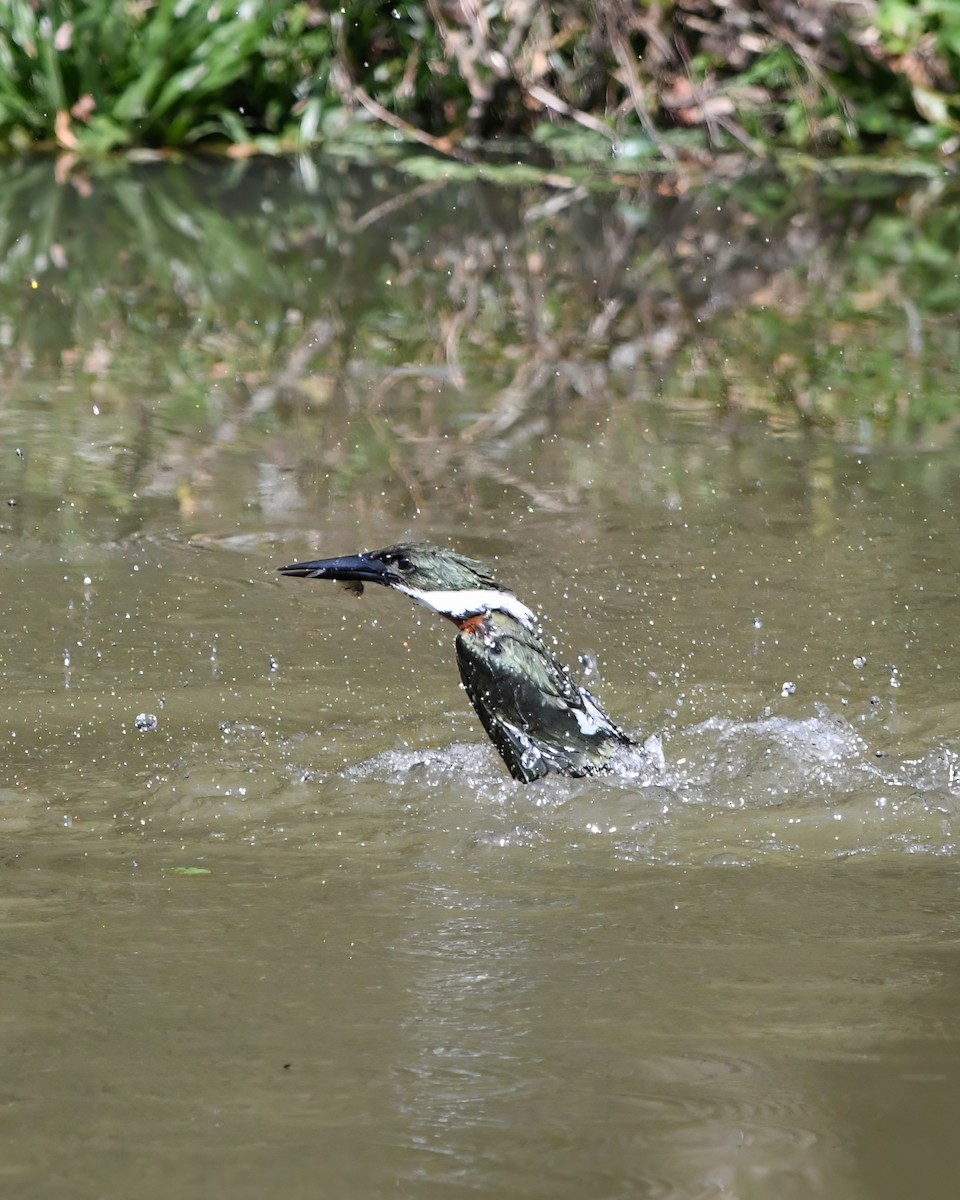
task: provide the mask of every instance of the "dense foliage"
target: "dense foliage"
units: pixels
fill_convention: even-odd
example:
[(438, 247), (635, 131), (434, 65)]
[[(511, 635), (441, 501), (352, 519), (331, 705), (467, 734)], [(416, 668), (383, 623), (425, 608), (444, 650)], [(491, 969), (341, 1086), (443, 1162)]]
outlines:
[(292, 150), (341, 134), (348, 119), (395, 127), (450, 154), (505, 135), (536, 135), (556, 147), (558, 130), (595, 138), (598, 153), (615, 141), (620, 153), (675, 153), (745, 146), (756, 152), (781, 145), (821, 153), (862, 149), (888, 140), (950, 152), (960, 144), (960, 6), (949, 0), (599, 0), (586, 5), (574, 0), (488, 0), (325, 3), (320, 0), (245, 0), (226, 6), (191, 0), (0, 0), (0, 142), (21, 149), (40, 143), (84, 154), (135, 146), (168, 147), (213, 140), (256, 150)]

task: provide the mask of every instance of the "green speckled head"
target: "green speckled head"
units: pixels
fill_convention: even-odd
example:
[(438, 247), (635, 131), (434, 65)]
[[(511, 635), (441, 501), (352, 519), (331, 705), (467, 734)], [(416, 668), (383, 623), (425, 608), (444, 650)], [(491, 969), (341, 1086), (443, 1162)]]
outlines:
[(498, 591), (508, 591), (493, 579), (487, 567), (479, 562), (451, 549), (426, 543), (403, 543), (370, 553), (369, 557), (389, 568), (398, 577), (395, 582), (401, 582), (412, 588), (425, 591), (441, 590), (456, 591), (471, 589), (490, 589)]

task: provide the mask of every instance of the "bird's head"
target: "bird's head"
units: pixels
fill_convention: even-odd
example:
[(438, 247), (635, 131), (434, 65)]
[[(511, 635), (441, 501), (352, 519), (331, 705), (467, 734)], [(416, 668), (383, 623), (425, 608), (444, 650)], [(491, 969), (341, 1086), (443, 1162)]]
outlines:
[(405, 543), (356, 555), (294, 564), (278, 569), (285, 575), (307, 578), (338, 580), (359, 593), (365, 583), (377, 583), (407, 595), (455, 621), (460, 621), (493, 609), (506, 612), (531, 628), (535, 621), (532, 613), (513, 593), (496, 582), (483, 564), (448, 548), (425, 543)]

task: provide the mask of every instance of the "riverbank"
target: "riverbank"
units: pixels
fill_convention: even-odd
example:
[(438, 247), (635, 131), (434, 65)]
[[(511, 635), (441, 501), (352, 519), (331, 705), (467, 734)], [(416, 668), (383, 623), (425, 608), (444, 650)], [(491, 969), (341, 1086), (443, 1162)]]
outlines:
[(26, 0), (0, 0), (0, 144), (9, 154), (44, 149), (86, 157), (121, 151), (167, 153), (201, 147), (236, 154), (299, 152), (374, 129), (426, 145), (443, 156), (472, 162), (508, 145), (510, 155), (549, 166), (584, 159), (612, 162), (626, 158), (706, 159), (734, 150), (760, 156), (790, 149), (814, 155), (912, 153), (950, 157), (960, 145), (960, 7), (905, 4), (902, 0), (778, 0), (758, 6), (745, 0), (676, 0), (641, 6), (598, 0), (589, 10), (569, 0), (545, 6), (532, 0), (441, 3), (356, 4), (332, 11), (324, 4), (267, 2), (221, 9), (185, 0), (133, 6), (113, 0), (60, 4), (55, 19)]

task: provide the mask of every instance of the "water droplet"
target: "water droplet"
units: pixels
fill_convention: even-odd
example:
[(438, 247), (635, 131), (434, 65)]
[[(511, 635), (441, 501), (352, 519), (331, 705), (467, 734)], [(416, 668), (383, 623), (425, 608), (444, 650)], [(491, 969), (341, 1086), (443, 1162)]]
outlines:
[(529, 744), (524, 750), (521, 756), (521, 764), (527, 771), (536, 769), (541, 763), (541, 755), (537, 749)]

